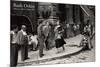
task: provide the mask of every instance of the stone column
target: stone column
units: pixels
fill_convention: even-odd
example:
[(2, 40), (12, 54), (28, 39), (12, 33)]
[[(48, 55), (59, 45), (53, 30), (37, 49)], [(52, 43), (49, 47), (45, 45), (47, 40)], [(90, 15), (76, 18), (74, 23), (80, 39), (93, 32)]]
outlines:
[(66, 24), (70, 25), (69, 26), (69, 28), (68, 26), (66, 30), (67, 34), (66, 32), (68, 38), (74, 36), (73, 29), (72, 30), (73, 18), (73, 6), (71, 5), (66, 5), (66, 12), (67, 10), (66, 15)]
[(66, 9), (67, 13), (66, 17), (67, 15), (67, 23), (69, 24), (73, 24), (73, 6), (71, 5), (66, 5), (67, 11)]
[[(54, 47), (55, 43), (54, 45), (55, 39), (54, 41), (55, 33), (53, 28), (54, 28), (52, 21), (53, 17), (55, 13), (53, 11), (55, 10), (53, 9), (54, 7), (52, 3), (45, 3), (41, 2), (43, 3), (40, 2), (38, 6), (39, 6), (40, 17), (38, 18), (43, 19), (41, 22), (44, 21), (48, 21), (48, 23), (50, 23), (49, 27), (50, 25), (49, 32), (47, 39), (48, 48), (50, 49), (50, 48)], [(45, 17), (46, 16), (48, 17)]]
[(73, 9), (74, 13), (73, 11), (74, 15), (73, 19), (74, 17), (74, 22), (77, 26), (76, 33), (76, 35), (80, 33), (80, 28), (79, 30), (81, 22), (80, 21), (80, 7), (81, 6), (77, 5), (72, 6), (74, 7)]
[(80, 6), (78, 5), (74, 5), (74, 21), (76, 24), (80, 24)]

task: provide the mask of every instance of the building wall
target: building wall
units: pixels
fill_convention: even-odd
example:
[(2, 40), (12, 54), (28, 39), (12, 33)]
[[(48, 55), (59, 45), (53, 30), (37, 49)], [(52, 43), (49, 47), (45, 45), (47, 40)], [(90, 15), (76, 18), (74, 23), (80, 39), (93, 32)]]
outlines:
[[(36, 8), (34, 7), (36, 7), (34, 2), (30, 2), (16, 1), (11, 1), (11, 15), (22, 16), (28, 17), (26, 18), (31, 22), (29, 24), (33, 25), (31, 26), (32, 30), (32, 32), (36, 32)], [(16, 19), (17, 19), (17, 18), (16, 17)], [(26, 23), (26, 22), (25, 21), (25, 23)], [(28, 25), (28, 24), (27, 23), (27, 25)]]
[[(55, 23), (54, 19), (58, 19), (63, 26), (65, 30), (65, 34), (64, 32), (65, 37), (71, 35), (69, 36), (73, 36), (74, 35), (73, 31), (72, 27), (73, 29), (73, 24), (80, 24), (78, 25), (82, 26), (87, 23), (85, 22), (89, 19), (91, 18), (89, 17), (88, 17), (84, 11), (80, 8), (80, 5), (76, 5), (68, 4), (64, 5), (66, 4), (51, 3), (50, 3), (38, 2), (40, 3), (34, 2), (27, 2), (21, 1), (23, 2), (19, 1), (12, 1), (11, 6), (12, 6), (11, 9), (11, 14), (14, 15), (12, 14), (17, 15), (23, 15), (27, 17), (28, 17), (28, 18), (30, 21), (32, 25), (33, 32), (37, 32), (37, 27), (39, 23), (46, 19), (50, 19), (51, 21)], [(67, 30), (69, 30), (65, 28), (67, 28), (67, 25), (68, 23), (71, 28), (69, 31), (71, 32), (69, 34)], [(94, 19), (96, 18), (92, 17), (91, 22), (93, 22), (92, 24), (93, 26), (95, 21)], [(90, 9), (88, 9), (88, 11), (90, 10), (90, 13), (93, 14), (96, 12), (92, 11), (92, 13)], [(48, 15), (48, 17), (44, 18), (43, 15), (44, 13), (44, 16)], [(81, 31), (83, 29), (82, 27)]]

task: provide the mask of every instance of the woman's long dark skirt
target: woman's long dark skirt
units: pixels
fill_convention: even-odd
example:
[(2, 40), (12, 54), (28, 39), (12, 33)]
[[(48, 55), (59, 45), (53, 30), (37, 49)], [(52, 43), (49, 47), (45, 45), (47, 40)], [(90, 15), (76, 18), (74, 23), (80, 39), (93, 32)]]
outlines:
[(65, 44), (66, 44), (66, 43), (63, 38), (59, 39), (56, 39), (55, 42), (56, 44), (56, 48), (60, 48), (61, 47)]

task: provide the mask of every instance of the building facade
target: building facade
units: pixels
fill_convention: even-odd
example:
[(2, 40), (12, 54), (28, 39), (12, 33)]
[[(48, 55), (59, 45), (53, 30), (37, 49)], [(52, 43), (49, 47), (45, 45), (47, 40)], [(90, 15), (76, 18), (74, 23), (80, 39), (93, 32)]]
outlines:
[[(94, 15), (95, 17), (95, 8), (94, 6), (86, 5), (81, 5), (67, 4), (51, 3), (37, 2), (33, 2), (17, 1), (10, 1), (12, 2), (11, 5), (11, 16), (24, 16), (28, 19), (30, 23), (24, 22), (26, 21), (16, 22), (17, 23), (11, 22), (14, 24), (18, 23), (18, 25), (22, 25), (20, 23), (28, 25), (28, 27), (31, 27), (32, 28), (32, 32), (37, 33), (37, 28), (38, 24), (42, 22), (44, 20), (48, 19), (52, 21), (54, 23), (56, 22), (54, 21), (55, 19), (59, 20), (62, 25), (64, 28), (65, 34), (64, 32), (64, 37), (69, 37), (74, 36), (73, 25), (77, 25), (75, 26), (80, 27), (77, 32), (77, 34), (80, 34), (82, 31), (84, 27), (84, 26), (87, 22), (87, 20), (91, 20), (91, 24), (94, 25), (95, 20)], [(66, 27), (68, 26), (71, 28)]]

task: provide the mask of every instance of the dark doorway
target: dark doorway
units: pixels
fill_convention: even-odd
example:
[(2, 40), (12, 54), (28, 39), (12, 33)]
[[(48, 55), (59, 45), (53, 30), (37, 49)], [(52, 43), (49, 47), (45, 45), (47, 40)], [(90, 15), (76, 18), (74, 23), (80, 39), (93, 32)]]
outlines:
[(26, 25), (27, 29), (27, 33), (32, 33), (32, 25), (28, 18), (24, 16), (11, 15), (11, 23), (10, 21), (11, 25), (10, 28), (13, 29), (11, 28), (15, 25), (17, 25), (20, 31), (21, 28), (21, 25)]

